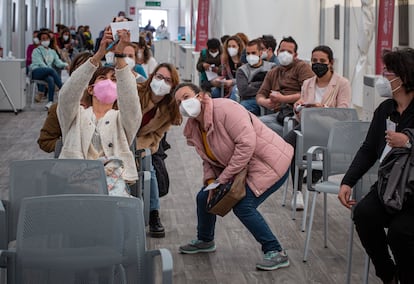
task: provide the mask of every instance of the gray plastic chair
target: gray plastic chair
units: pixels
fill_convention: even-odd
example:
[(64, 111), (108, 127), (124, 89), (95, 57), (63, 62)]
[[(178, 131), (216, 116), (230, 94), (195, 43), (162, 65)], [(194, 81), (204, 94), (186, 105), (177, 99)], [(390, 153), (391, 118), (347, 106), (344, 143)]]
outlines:
[(150, 196), (151, 178), (151, 174), (150, 170), (152, 166), (152, 161), (151, 152), (149, 148), (144, 148), (146, 149), (135, 150), (135, 157), (136, 161), (139, 166), (138, 174), (139, 176), (139, 180), (135, 186), (137, 187), (132, 195), (137, 197), (143, 199), (144, 205), (144, 217), (146, 227), (149, 223), (150, 205)]
[(162, 249), (146, 251), (145, 228), (143, 216), (143, 204), (141, 199), (102, 195), (57, 195), (27, 198), (23, 200), (18, 224), (16, 250), (2, 251), (0, 255), (3, 259), (7, 258), (9, 283), (25, 283), (29, 278), (31, 283), (128, 283), (154, 283), (155, 273), (154, 265), (156, 256), (161, 256), (163, 283), (172, 283), (172, 256), (168, 250)]
[[(305, 159), (305, 155), (308, 149), (313, 146), (319, 146), (326, 147), (328, 142), (329, 132), (335, 122), (340, 121), (354, 121), (358, 120), (358, 117), (356, 109), (346, 108), (306, 108), (301, 111), (301, 131), (295, 131), (297, 135), (297, 139), (295, 151), (295, 171), (293, 191), (293, 197), (294, 199), (292, 211), (292, 219), (295, 219), (296, 209), (296, 194), (299, 182), (299, 171), (304, 171), (307, 167), (307, 159)], [(309, 194), (306, 190), (304, 205), (304, 210), (301, 230), (305, 232)], [(311, 157), (312, 164), (312, 168), (322, 170), (322, 161), (312, 161)], [(311, 176), (310, 171), (306, 175)]]
[(13, 161), (10, 166), (9, 191), (9, 199), (1, 202), (3, 206), (0, 209), (0, 249), (7, 249), (10, 242), (16, 239), (17, 222), (21, 201), (26, 197), (30, 197), (61, 194), (79, 194), (83, 193), (92, 194), (108, 194), (106, 179), (103, 162), (95, 160), (61, 159), (46, 159), (41, 160)]
[[(307, 261), (308, 250), (310, 241), (317, 196), (319, 192), (324, 194), (324, 244), (327, 248), (327, 231), (328, 227), (327, 220), (327, 194), (338, 194), (340, 186), (340, 179), (329, 180), (329, 177), (346, 173), (355, 155), (365, 138), (370, 124), (369, 122), (355, 121), (339, 121), (334, 123), (329, 133), (329, 137), (327, 147), (312, 146), (307, 152), (307, 159), (311, 160), (315, 152), (323, 150), (323, 181), (316, 184), (313, 189), (310, 178), (307, 185), (308, 191), (314, 191), (311, 208), (309, 221), (305, 243), (303, 262)], [(312, 162), (308, 163), (307, 172), (311, 173), (313, 169)]]

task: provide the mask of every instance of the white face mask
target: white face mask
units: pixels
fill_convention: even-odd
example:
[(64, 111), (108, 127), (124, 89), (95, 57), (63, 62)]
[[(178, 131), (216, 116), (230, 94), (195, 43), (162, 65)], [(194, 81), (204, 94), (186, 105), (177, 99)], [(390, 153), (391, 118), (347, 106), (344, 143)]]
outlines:
[(130, 57), (125, 57), (124, 59), (127, 64), (131, 70), (132, 69), (134, 68), (136, 64), (134, 60), (135, 59), (133, 59)]
[(279, 61), (282, 66), (286, 66), (292, 63), (293, 61), (293, 55), (287, 51), (283, 51), (279, 53), (278, 58)]
[(236, 56), (238, 53), (238, 48), (235, 48), (231, 47), (227, 49), (228, 52), (231, 57)]
[(143, 57), (143, 51), (138, 51), (137, 53), (137, 57), (138, 59), (142, 59)]
[(258, 57), (260, 56), (254, 55), (248, 55), (247, 54), (246, 59), (249, 65), (253, 66), (259, 63), (260, 58)]
[(179, 110), (181, 114), (182, 115), (186, 117), (194, 118), (198, 116), (200, 114), (201, 110), (201, 103), (197, 98), (197, 96), (194, 97), (183, 101), (182, 101), (180, 105)]
[(375, 84), (375, 88), (379, 96), (386, 98), (392, 98), (393, 93), (398, 90), (401, 86), (401, 85), (396, 88), (393, 91), (391, 84), (393, 82), (398, 79), (398, 77), (393, 79), (390, 81), (386, 78), (382, 76), (378, 78)]
[(220, 53), (218, 51), (216, 52), (212, 53), (214, 52), (209, 52), (209, 53), (213, 58), (218, 57), (216, 56)]
[(46, 41), (41, 41), (41, 45), (45, 47), (49, 47), (50, 43), (50, 41), (48, 40)]
[(63, 40), (66, 41), (70, 38), (69, 37), (68, 35), (63, 35)]
[(107, 64), (112, 65), (114, 64), (114, 52), (110, 51), (111, 52), (107, 52), (105, 55), (105, 59)]
[(40, 41), (36, 36), (34, 39), (33, 37), (33, 43), (37, 45), (41, 42)]
[(268, 51), (263, 51), (262, 55), (261, 53), (261, 58), (265, 60), (267, 60), (268, 55), (267, 52)]
[(154, 78), (153, 78), (150, 84), (152, 91), (156, 96), (164, 96), (170, 93), (171, 89), (171, 86), (164, 82), (166, 81), (162, 80), (158, 80)]

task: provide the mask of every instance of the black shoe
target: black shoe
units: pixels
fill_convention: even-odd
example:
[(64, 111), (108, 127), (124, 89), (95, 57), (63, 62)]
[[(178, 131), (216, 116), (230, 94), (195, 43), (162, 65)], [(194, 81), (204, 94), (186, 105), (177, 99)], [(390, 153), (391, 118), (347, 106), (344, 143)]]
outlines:
[[(320, 170), (313, 170), (312, 173), (312, 184), (316, 184), (322, 177), (323, 176), (323, 172)], [(306, 175), (303, 179), (303, 183), (307, 184), (307, 177)]]
[(162, 238), (165, 237), (165, 230), (162, 224), (161, 223), (158, 210), (154, 210), (150, 212), (149, 227), (149, 233), (150, 237), (158, 238)]

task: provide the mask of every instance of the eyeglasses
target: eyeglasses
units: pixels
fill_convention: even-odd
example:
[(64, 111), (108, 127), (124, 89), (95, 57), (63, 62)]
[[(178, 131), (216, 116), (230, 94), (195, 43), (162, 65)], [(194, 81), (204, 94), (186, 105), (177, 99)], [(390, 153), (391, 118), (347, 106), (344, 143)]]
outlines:
[(387, 76), (395, 76), (397, 75), (393, 72), (390, 72), (386, 70), (383, 70), (382, 74), (384, 77)]
[(159, 73), (157, 73), (153, 76), (158, 80), (164, 80), (167, 84), (172, 85), (172, 78), (166, 77), (163, 75)]

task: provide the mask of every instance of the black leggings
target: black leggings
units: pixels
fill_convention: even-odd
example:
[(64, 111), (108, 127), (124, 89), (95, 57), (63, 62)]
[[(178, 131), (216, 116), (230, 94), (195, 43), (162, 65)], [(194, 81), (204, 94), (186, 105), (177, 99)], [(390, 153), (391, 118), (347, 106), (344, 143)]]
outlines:
[[(377, 190), (372, 190), (355, 206), (353, 219), (362, 244), (374, 264), (376, 271), (376, 275), (385, 282), (390, 281), (397, 273), (401, 284), (414, 283), (414, 270), (413, 266), (414, 256), (414, 198), (411, 196), (405, 203), (402, 210), (395, 214), (391, 214), (386, 211), (378, 196)], [(395, 262), (391, 258), (388, 247), (391, 249)], [(384, 228), (389, 228), (386, 234)]]

